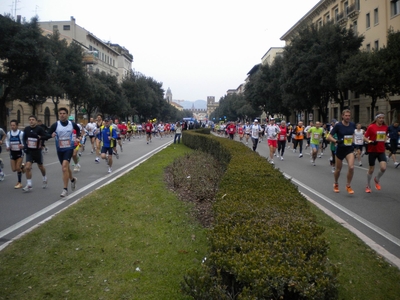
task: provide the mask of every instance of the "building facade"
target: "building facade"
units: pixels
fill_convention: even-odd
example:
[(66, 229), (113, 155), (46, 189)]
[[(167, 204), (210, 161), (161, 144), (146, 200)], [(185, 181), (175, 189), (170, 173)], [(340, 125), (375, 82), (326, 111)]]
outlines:
[[(123, 78), (131, 72), (132, 68), (133, 57), (127, 49), (117, 44), (113, 44), (103, 41), (87, 30), (76, 24), (76, 19), (72, 17), (67, 21), (57, 21), (37, 22), (43, 31), (43, 35), (50, 35), (57, 31), (60, 33), (60, 39), (65, 39), (68, 44), (73, 42), (79, 44), (84, 50), (84, 61), (88, 73), (99, 72), (103, 72), (117, 77), (118, 82), (122, 82)], [(32, 108), (27, 103), (15, 100), (8, 103), (8, 108), (7, 125), (12, 118), (18, 120), (21, 128), (29, 125), (28, 117), (32, 112)], [(56, 121), (56, 115), (54, 111), (55, 105), (52, 98), (48, 98), (44, 103), (39, 106), (36, 112), (37, 117), (42, 120), (44, 124), (48, 126)], [(71, 115), (77, 114), (80, 122), (86, 123), (89, 117), (79, 112), (70, 111)], [(58, 107), (69, 107), (70, 103), (68, 99), (59, 99)]]
[[(291, 39), (296, 35), (298, 31), (307, 26), (313, 24), (319, 27), (331, 22), (335, 23), (347, 28), (352, 28), (356, 34), (361, 35), (365, 37), (361, 49), (367, 51), (378, 50), (387, 45), (387, 33), (389, 29), (396, 31), (400, 31), (400, 0), (321, 0), (304, 16), (285, 33), (281, 38), (286, 44), (290, 44)], [(354, 122), (359, 122), (365, 125), (370, 124), (371, 106), (370, 107), (371, 99), (362, 95), (357, 95), (349, 91), (346, 105), (351, 109)], [(389, 123), (400, 119), (400, 95), (388, 96), (388, 99), (379, 99), (376, 104), (375, 112), (380, 111), (386, 112)], [(305, 121), (309, 123), (310, 119), (316, 120), (320, 119), (318, 109), (310, 112), (300, 112), (296, 113), (296, 120), (305, 116)], [(333, 103), (329, 108), (329, 118), (340, 119), (340, 113), (338, 105)]]
[(219, 105), (219, 102), (215, 102), (215, 96), (207, 96), (207, 114), (208, 118), (211, 114), (211, 113), (215, 111)]

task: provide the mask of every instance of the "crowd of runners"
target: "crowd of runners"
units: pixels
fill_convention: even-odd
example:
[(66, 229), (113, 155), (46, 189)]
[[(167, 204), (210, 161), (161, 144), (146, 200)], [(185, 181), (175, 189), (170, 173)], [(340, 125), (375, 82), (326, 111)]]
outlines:
[[(17, 120), (10, 120), (10, 131), (6, 132), (0, 128), (0, 155), (4, 144), (10, 159), (11, 171), (17, 173), (17, 183), (13, 188), (20, 189), (24, 192), (29, 192), (33, 189), (32, 178), (32, 166), (36, 163), (42, 175), (42, 189), (47, 188), (47, 177), (43, 159), (48, 150), (44, 143), (49, 139), (54, 138), (59, 162), (61, 166), (63, 186), (60, 196), (67, 197), (69, 184), (72, 191), (76, 189), (77, 178), (73, 175), (81, 170), (80, 158), (85, 147), (90, 148), (91, 154), (95, 154), (94, 163), (100, 163), (100, 159), (106, 161), (108, 173), (112, 173), (113, 157), (118, 158), (123, 149), (123, 144), (133, 139), (143, 139), (147, 144), (151, 143), (153, 138), (175, 137), (174, 142), (180, 143), (181, 133), (186, 124), (180, 122), (174, 123), (164, 123), (155, 119), (140, 124), (128, 122), (124, 122), (97, 114), (96, 119), (91, 118), (86, 125), (74, 122), (74, 118), (70, 116), (67, 108), (62, 107), (58, 111), (59, 120), (48, 128), (34, 115), (29, 116), (29, 125), (20, 131)], [(3, 158), (0, 158), (0, 182), (5, 179)], [(24, 173), (26, 178), (26, 185), (22, 185), (22, 177)]]
[[(374, 120), (364, 129), (360, 123), (351, 122), (351, 111), (347, 109), (342, 112), (341, 121), (334, 119), (328, 124), (323, 124), (318, 121), (312, 122), (306, 127), (302, 121), (292, 125), (283, 120), (276, 123), (273, 117), (263, 124), (259, 124), (259, 120), (255, 119), (252, 123), (230, 122), (215, 125), (213, 129), (216, 134), (241, 141), (247, 145), (251, 145), (255, 152), (258, 146), (265, 138), (268, 144), (269, 152), (268, 159), (271, 164), (275, 164), (274, 159), (284, 160), (285, 150), (299, 153), (298, 157), (303, 158), (303, 148), (310, 151), (310, 163), (315, 167), (317, 159), (322, 157), (327, 150), (331, 168), (334, 178), (333, 188), (334, 192), (339, 193), (339, 179), (343, 164), (343, 160), (347, 161), (348, 169), (346, 179), (346, 191), (350, 194), (354, 193), (351, 184), (354, 172), (354, 165), (356, 161), (362, 167), (362, 157), (368, 154), (368, 168), (365, 192), (371, 193), (371, 178), (377, 191), (381, 189), (380, 180), (386, 170), (388, 161), (392, 159), (395, 169), (400, 165), (396, 158), (396, 153), (400, 143), (400, 127), (397, 121), (389, 126), (385, 123), (385, 114), (381, 112), (377, 113)], [(379, 169), (375, 177), (373, 177), (376, 161), (378, 162)]]

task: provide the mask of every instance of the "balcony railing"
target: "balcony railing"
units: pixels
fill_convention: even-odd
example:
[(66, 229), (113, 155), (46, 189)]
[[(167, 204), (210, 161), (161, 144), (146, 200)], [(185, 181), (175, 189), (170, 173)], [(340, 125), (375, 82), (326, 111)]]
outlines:
[(354, 18), (358, 16), (359, 14), (359, 8), (357, 4), (355, 3), (347, 7), (347, 12), (348, 10), (347, 14), (349, 18)]

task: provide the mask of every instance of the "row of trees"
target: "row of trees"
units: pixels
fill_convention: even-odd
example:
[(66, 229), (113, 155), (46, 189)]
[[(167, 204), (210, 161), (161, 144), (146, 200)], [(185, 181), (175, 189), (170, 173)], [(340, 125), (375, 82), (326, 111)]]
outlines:
[[(271, 65), (261, 65), (259, 70), (251, 75), (245, 89), (244, 95), (228, 95), (220, 99), (220, 108), (210, 117), (218, 119), (222, 116), (226, 116), (229, 120), (244, 119), (252, 119), (260, 109), (271, 115), (277, 114), (289, 117), (292, 112), (306, 110), (310, 111), (314, 108), (319, 109), (324, 122), (328, 119), (328, 104), (332, 102), (340, 104), (340, 110), (344, 109), (347, 92), (352, 91), (360, 95), (365, 95), (371, 97), (371, 119), (373, 119), (374, 110), (376, 102), (379, 98), (388, 98), (389, 95), (400, 94), (400, 32), (388, 31), (388, 44), (382, 49), (370, 51), (361, 51), (360, 48), (364, 38), (355, 34), (352, 29), (347, 29), (334, 24), (329, 24), (318, 29), (313, 26), (303, 29), (285, 48), (282, 57), (278, 56)], [(231, 107), (237, 107), (236, 114)]]
[(51, 97), (55, 107), (54, 113), (57, 117), (57, 112), (60, 99), (65, 98), (69, 99), (72, 107), (76, 111), (84, 109), (88, 115), (97, 112), (125, 119), (136, 114), (141, 122), (149, 118), (155, 118), (167, 121), (175, 121), (183, 118), (187, 112), (179, 111), (164, 100), (164, 91), (161, 83), (138, 72), (132, 72), (124, 79), (122, 83), (118, 83), (117, 78), (105, 73), (88, 73), (83, 62), (83, 48), (76, 43), (68, 44), (65, 40), (61, 40), (58, 32), (45, 36), (39, 26), (37, 18), (32, 18), (30, 22), (23, 21), (22, 24), (16, 22), (9, 16), (0, 16), (0, 87), (3, 86), (0, 97), (0, 127), (6, 128), (7, 102), (17, 100), (28, 103), (32, 108), (32, 114), (37, 113), (37, 107)]

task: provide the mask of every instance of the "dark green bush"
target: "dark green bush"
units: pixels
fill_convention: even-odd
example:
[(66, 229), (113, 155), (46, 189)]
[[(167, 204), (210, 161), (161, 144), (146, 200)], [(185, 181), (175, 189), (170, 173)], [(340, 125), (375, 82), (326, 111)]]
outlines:
[(186, 132), (183, 141), (191, 148), (203, 150), (226, 164), (226, 171), (220, 182), (216, 201), (214, 205), (215, 217), (214, 226), (210, 233), (211, 248), (208, 257), (198, 270), (191, 270), (184, 276), (183, 291), (195, 299), (337, 299), (337, 269), (327, 259), (328, 244), (321, 236), (323, 229), (316, 225), (316, 221), (309, 209), (308, 203), (294, 185), (256, 153), (240, 143), (194, 132)]

